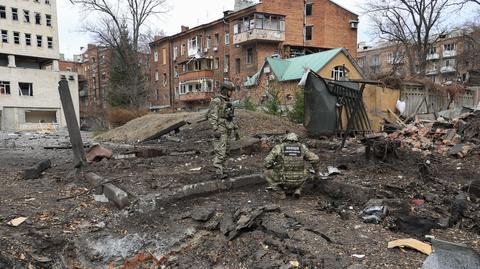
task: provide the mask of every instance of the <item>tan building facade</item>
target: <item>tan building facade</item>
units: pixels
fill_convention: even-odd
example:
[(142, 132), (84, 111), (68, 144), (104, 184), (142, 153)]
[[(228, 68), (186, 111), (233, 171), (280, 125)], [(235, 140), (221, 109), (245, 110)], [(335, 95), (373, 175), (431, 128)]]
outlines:
[(59, 56), (56, 5), (56, 0), (0, 0), (0, 130), (33, 130), (44, 129), (46, 125), (57, 127), (61, 127), (66, 125), (58, 91), (58, 81), (63, 78), (68, 80), (75, 107), (78, 115), (78, 100), (77, 75), (70, 72), (60, 72), (58, 60)]
[(161, 38), (151, 43), (151, 67), (152, 89), (150, 100), (152, 107), (193, 107), (206, 105), (225, 80), (232, 81), (240, 90), (244, 82), (256, 73), (263, 64), (266, 57), (277, 55), (283, 58), (289, 58), (318, 52), (338, 47), (346, 47), (352, 55), (356, 55), (356, 48), (358, 16), (331, 1), (325, 0), (263, 0), (256, 4), (237, 1), (236, 6), (239, 10), (225, 12), (223, 18), (191, 29), (183, 26), (181, 32), (172, 36)]
[[(436, 83), (447, 84), (454, 82), (469, 82), (470, 71), (480, 68), (478, 59), (471, 59), (469, 51), (475, 50), (470, 45), (468, 41), (472, 37), (467, 37), (468, 33), (463, 30), (455, 30), (449, 34), (441, 36), (431, 45), (426, 61), (425, 77)], [(363, 71), (369, 78), (376, 78), (388, 74), (395, 74), (401, 77), (405, 76), (406, 72), (408, 58), (405, 54), (402, 46), (389, 43), (380, 43), (373, 47), (369, 47), (361, 43), (358, 48), (358, 53), (357, 60)], [(417, 63), (414, 67), (419, 67)]]

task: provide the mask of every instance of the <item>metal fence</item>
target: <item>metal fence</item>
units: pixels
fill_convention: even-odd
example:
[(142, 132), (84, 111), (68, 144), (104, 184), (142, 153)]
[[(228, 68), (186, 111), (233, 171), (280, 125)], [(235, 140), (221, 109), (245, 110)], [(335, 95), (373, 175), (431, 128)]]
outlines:
[[(435, 91), (430, 91), (422, 85), (404, 85), (401, 90), (401, 100), (406, 102), (406, 110), (404, 114), (408, 116), (415, 114), (432, 113), (446, 110), (450, 100), (448, 93), (443, 93)], [(475, 107), (479, 104), (480, 98), (480, 87), (468, 87), (463, 95), (456, 98), (452, 104), (456, 107)]]

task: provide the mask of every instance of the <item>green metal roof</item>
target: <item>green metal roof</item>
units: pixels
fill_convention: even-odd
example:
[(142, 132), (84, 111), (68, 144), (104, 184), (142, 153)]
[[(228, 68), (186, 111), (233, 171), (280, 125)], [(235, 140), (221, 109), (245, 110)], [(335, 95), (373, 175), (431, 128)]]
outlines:
[(322, 52), (288, 59), (268, 58), (266, 60), (272, 69), (276, 76), (278, 81), (284, 81), (297, 80), (301, 79), (305, 72), (309, 69), (315, 72), (319, 71), (339, 53), (344, 49), (338, 48)]

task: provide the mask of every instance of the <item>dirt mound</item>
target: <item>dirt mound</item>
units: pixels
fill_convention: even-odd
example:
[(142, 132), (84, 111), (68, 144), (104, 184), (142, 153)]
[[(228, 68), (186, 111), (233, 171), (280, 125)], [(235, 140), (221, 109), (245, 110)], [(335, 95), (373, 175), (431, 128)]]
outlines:
[[(205, 112), (200, 112), (196, 113), (183, 113), (161, 114), (150, 114), (140, 118), (135, 119), (120, 127), (109, 131), (96, 137), (97, 140), (106, 141), (135, 143), (151, 136), (163, 129), (180, 121), (185, 120), (193, 124), (188, 127), (183, 127), (181, 134), (183, 139), (198, 139), (212, 136), (211, 135), (209, 122), (197, 122), (204, 118)], [(306, 135), (302, 125), (293, 123), (287, 119), (270, 115), (264, 113), (238, 110), (236, 114), (236, 121), (239, 127), (239, 132), (242, 137), (249, 137), (261, 134), (279, 134), (288, 131), (295, 132), (301, 136)]]
[(190, 122), (197, 121), (204, 116), (204, 113), (175, 113), (171, 114), (151, 114), (135, 119), (120, 127), (111, 130), (96, 137), (97, 140), (105, 141), (134, 143), (140, 141), (149, 137), (161, 130), (180, 121), (185, 120)]

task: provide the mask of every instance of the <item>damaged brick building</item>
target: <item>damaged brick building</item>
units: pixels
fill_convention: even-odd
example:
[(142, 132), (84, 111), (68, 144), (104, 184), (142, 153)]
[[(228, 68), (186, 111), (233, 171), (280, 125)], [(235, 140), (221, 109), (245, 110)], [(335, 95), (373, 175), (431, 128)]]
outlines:
[(225, 11), (222, 18), (190, 29), (183, 25), (181, 33), (157, 39), (150, 44), (151, 52), (151, 67), (152, 89), (150, 102), (152, 107), (185, 107), (190, 108), (206, 105), (224, 80), (231, 80), (239, 89), (247, 79), (255, 74), (263, 64), (266, 57), (276, 56), (282, 58), (289, 58), (318, 52), (343, 46), (356, 58), (358, 15), (329, 0), (265, 0), (256, 2), (236, 0), (234, 11)]

